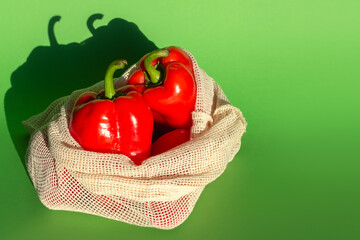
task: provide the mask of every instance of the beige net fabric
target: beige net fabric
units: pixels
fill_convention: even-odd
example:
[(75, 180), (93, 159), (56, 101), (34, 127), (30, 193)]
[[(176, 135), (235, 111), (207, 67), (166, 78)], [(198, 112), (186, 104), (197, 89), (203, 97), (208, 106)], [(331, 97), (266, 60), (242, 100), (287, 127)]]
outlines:
[[(69, 117), (74, 103), (81, 93), (88, 90), (99, 91), (104, 86), (102, 81), (89, 88), (76, 91), (69, 96), (61, 98), (52, 103), (44, 112), (37, 115), (24, 122), (25, 127), (32, 133), (27, 153), (27, 169), (41, 201), (45, 206), (51, 209), (75, 211), (92, 214), (141, 226), (170, 229), (180, 225), (189, 216), (205, 186), (220, 176), (240, 148), (241, 137), (245, 131), (246, 123), (241, 111), (230, 104), (220, 87), (200, 68), (192, 55), (186, 51), (193, 61), (197, 90), (197, 99), (195, 109), (192, 115), (193, 119), (193, 125), (191, 129), (191, 140), (162, 154), (150, 158), (144, 161), (142, 165), (136, 166), (128, 157), (118, 154), (109, 154), (86, 151), (73, 139), (68, 130)], [(130, 75), (138, 65), (134, 65), (115, 82), (117, 86), (124, 85)]]

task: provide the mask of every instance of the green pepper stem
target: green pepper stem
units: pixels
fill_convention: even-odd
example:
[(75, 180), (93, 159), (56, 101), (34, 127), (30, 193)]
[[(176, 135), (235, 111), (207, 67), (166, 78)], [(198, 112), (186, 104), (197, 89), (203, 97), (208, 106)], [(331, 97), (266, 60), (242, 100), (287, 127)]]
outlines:
[(160, 79), (161, 74), (160, 71), (156, 70), (156, 69), (152, 64), (153, 60), (154, 60), (161, 57), (168, 57), (170, 53), (170, 51), (166, 49), (159, 49), (155, 50), (146, 56), (144, 60), (144, 65), (147, 72), (149, 76), (152, 83), (157, 83)]
[(114, 88), (113, 77), (114, 74), (116, 70), (121, 69), (122, 69), (127, 65), (127, 61), (125, 60), (116, 60), (110, 64), (106, 72), (104, 83), (104, 93), (106, 98), (111, 99), (113, 98), (116, 93)]

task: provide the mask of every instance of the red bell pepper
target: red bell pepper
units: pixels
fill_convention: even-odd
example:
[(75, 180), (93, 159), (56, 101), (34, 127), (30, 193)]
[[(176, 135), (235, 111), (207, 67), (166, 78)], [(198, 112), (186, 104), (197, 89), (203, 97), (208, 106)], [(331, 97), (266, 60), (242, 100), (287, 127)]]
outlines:
[[(141, 58), (139, 66), (139, 69), (132, 73), (132, 74), (128, 80), (127, 84), (131, 85), (132, 84), (145, 84), (145, 73), (146, 69), (144, 65), (144, 61), (145, 57), (149, 54), (147, 54)], [(159, 62), (158, 59), (155, 59), (152, 63), (153, 66), (156, 66), (158, 63)]]
[(128, 206), (127, 208), (126, 200), (120, 197), (116, 197), (118, 198), (115, 200), (104, 195), (98, 195), (94, 194), (93, 196), (92, 194), (92, 199), (106, 211), (106, 214), (110, 214), (113, 216), (122, 213), (131, 211), (131, 208), (130, 210)]
[[(145, 56), (144, 62), (145, 72), (142, 68), (142, 61), (140, 64), (140, 68), (132, 74), (129, 80), (130, 84), (139, 84), (143, 83), (147, 86), (143, 93), (144, 98), (152, 110), (155, 122), (163, 126), (175, 129), (180, 128), (190, 128), (192, 124), (192, 118), (191, 114), (194, 108), (196, 97), (196, 86), (192, 64), (190, 57), (180, 49), (175, 47), (170, 47), (167, 49), (158, 49)], [(159, 59), (158, 63), (155, 62)]]
[(174, 201), (168, 201), (164, 202), (160, 201), (149, 202), (148, 206), (147, 206), (150, 219), (155, 226), (166, 228), (173, 227), (178, 225), (186, 219), (191, 209), (189, 209), (190, 201), (190, 196), (186, 195)]
[(75, 203), (81, 196), (84, 190), (83, 189), (79, 182), (65, 169), (60, 178), (57, 177), (59, 176), (54, 176), (54, 181), (52, 182), (53, 184), (51, 187), (53, 190), (46, 194), (44, 198), (44, 201), (48, 204), (52, 205), (53, 206), (57, 206), (70, 205)]
[[(173, 46), (165, 48), (170, 51), (169, 56), (161, 58), (160, 59), (160, 63), (164, 66), (166, 67), (169, 63), (174, 62), (179, 62), (185, 65), (185, 67), (189, 69), (189, 70), (193, 75), (193, 70), (192, 61), (190, 57), (181, 49), (177, 47)], [(145, 73), (146, 69), (144, 63), (145, 57), (149, 54), (146, 54), (140, 61), (139, 70), (135, 71), (131, 76), (128, 81), (128, 84), (141, 84), (145, 83)], [(159, 59), (155, 59), (154, 61), (153, 59), (152, 65), (155, 66), (159, 63)]]
[(193, 75), (193, 66), (191, 58), (181, 49), (173, 46), (167, 48), (166, 49), (170, 51), (169, 56), (165, 57), (159, 59), (160, 63), (161, 64), (165, 67), (169, 64), (175, 62), (177, 62), (182, 63)]
[(136, 165), (140, 165), (142, 161), (149, 157), (151, 152), (151, 145), (153, 126), (153, 117), (150, 109), (144, 100), (141, 94), (143, 86), (128, 86), (115, 90), (113, 83), (113, 75), (116, 70), (123, 68), (128, 63), (124, 60), (119, 60), (112, 63), (107, 70), (104, 83), (105, 85), (104, 91), (99, 93), (91, 92), (86, 92), (79, 97), (75, 104), (70, 122), (70, 133), (74, 138), (84, 149), (98, 152), (123, 154), (129, 157)]
[(153, 144), (152, 147), (151, 155), (154, 156), (160, 154), (186, 142), (189, 141), (190, 137), (190, 130), (188, 129), (177, 129), (163, 135), (156, 140)]
[[(152, 110), (155, 121), (163, 125), (167, 125), (175, 129), (180, 128), (190, 128), (192, 124), (192, 118), (191, 114), (194, 108), (196, 97), (196, 85), (193, 73), (182, 63), (170, 60), (168, 62), (166, 57), (169, 57), (170, 51), (166, 49), (160, 49), (154, 51), (145, 57), (144, 63), (147, 73), (145, 77), (147, 79), (147, 88), (143, 94), (145, 100)], [(160, 58), (160, 62), (165, 62), (165, 66), (160, 63), (158, 68), (155, 68), (152, 64), (153, 60), (159, 58)]]

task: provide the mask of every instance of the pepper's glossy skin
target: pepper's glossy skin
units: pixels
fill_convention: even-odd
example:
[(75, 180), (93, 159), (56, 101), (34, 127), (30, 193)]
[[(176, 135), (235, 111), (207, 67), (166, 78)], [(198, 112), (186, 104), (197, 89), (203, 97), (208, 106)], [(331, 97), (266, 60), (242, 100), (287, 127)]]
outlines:
[[(177, 47), (173, 46), (165, 48), (170, 51), (170, 53), (168, 57), (157, 59), (155, 59), (152, 63), (153, 66), (156, 66), (159, 62), (165, 67), (169, 64), (173, 62), (179, 62), (183, 64), (194, 75), (193, 70), (192, 61), (190, 57), (181, 49)], [(128, 81), (128, 84), (141, 84), (145, 83), (145, 77), (143, 71), (145, 71), (144, 61), (145, 57), (149, 54), (146, 54), (140, 61), (139, 70), (135, 71), (131, 76)]]
[(137, 71), (133, 72), (128, 81), (127, 84), (144, 84), (145, 82), (145, 75), (143, 71), (141, 70), (135, 70)]
[[(127, 84), (131, 85), (134, 84), (144, 84), (145, 82), (145, 76), (144, 71), (146, 70), (144, 65), (144, 61), (145, 57), (149, 54), (145, 54), (147, 55), (143, 56), (141, 60), (140, 59), (139, 69), (134, 72), (133, 72), (128, 81)], [(155, 66), (158, 64), (159, 60), (157, 59), (155, 59), (152, 63), (153, 66)]]
[(154, 142), (152, 146), (152, 151), (151, 155), (154, 156), (160, 154), (169, 150), (190, 140), (190, 130), (188, 129), (177, 129), (163, 135)]
[[(144, 84), (147, 86), (143, 94), (145, 100), (152, 110), (155, 122), (161, 125), (175, 129), (180, 128), (190, 128), (192, 124), (192, 118), (191, 113), (194, 109), (196, 97), (196, 86), (191, 58), (182, 50), (176, 47), (168, 47), (169, 53), (168, 57), (162, 57), (158, 58), (159, 65), (161, 63), (164, 78), (163, 83), (158, 86), (147, 85), (143, 70), (145, 57), (152, 54), (151, 53), (142, 58), (140, 64), (140, 68), (132, 74), (129, 80), (128, 84)], [(154, 67), (157, 63), (155, 58), (151, 65)]]
[(155, 87), (149, 87), (144, 91), (143, 96), (145, 100), (153, 112), (154, 120), (160, 124), (169, 125), (170, 127), (175, 129), (180, 128), (190, 128), (192, 124), (192, 118), (191, 114), (194, 108), (196, 97), (196, 87), (194, 77), (186, 68), (182, 63), (174, 62), (167, 65), (165, 71), (165, 78), (162, 85)]
[(190, 72), (190, 73), (194, 74), (193, 71), (193, 65), (190, 57), (181, 49), (177, 47), (172, 46), (167, 48), (165, 49), (167, 49), (171, 52), (170, 53), (168, 57), (162, 58), (159, 59), (160, 63), (161, 64), (165, 67), (171, 63), (176, 62), (182, 63)]
[(124, 96), (119, 96), (113, 100), (103, 99), (97, 99), (98, 94), (91, 92), (87, 92), (80, 96), (75, 105), (70, 123), (70, 133), (74, 138), (84, 149), (98, 152), (123, 154), (129, 157), (136, 165), (140, 165), (142, 161), (149, 157), (151, 152), (151, 145), (153, 126), (153, 117), (150, 109), (139, 92), (142, 88), (137, 89), (136, 86), (126, 86), (116, 92), (121, 92), (127, 94)]

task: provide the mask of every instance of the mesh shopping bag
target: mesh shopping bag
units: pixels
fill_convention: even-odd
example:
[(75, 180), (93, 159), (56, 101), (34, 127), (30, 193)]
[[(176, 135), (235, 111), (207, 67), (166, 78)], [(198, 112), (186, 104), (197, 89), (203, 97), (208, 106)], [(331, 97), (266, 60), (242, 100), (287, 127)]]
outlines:
[[(54, 102), (43, 112), (24, 121), (24, 125), (32, 135), (29, 144), (26, 156), (28, 172), (41, 202), (50, 209), (76, 211), (100, 216), (136, 225), (164, 229), (172, 229), (185, 221), (192, 211), (204, 187), (221, 175), (240, 148), (242, 136), (246, 128), (246, 122), (240, 110), (230, 104), (227, 98), (217, 83), (200, 68), (191, 53), (184, 50), (192, 59), (197, 87), (197, 95), (195, 108), (192, 114), (193, 124), (191, 128), (191, 140), (185, 143), (161, 154), (148, 158), (138, 167), (126, 156), (121, 154), (101, 153), (84, 150), (72, 137), (69, 131), (69, 121), (71, 112), (77, 98), (85, 91), (100, 91), (103, 86), (103, 81), (85, 89), (75, 91), (71, 95), (59, 99)], [(128, 78), (139, 65), (135, 64), (128, 69), (116, 82), (117, 87), (126, 84)]]

